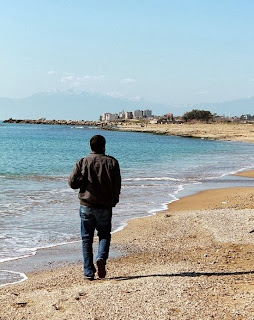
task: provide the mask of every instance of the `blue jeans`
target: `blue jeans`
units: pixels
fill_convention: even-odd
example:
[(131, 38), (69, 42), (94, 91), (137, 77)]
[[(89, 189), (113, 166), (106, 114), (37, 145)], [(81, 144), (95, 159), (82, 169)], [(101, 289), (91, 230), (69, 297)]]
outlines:
[(111, 236), (112, 208), (93, 208), (82, 205), (80, 205), (81, 231), (82, 242), (82, 246), (84, 262), (84, 272), (85, 276), (89, 276), (93, 275), (96, 271), (93, 261), (93, 242), (95, 228), (97, 230), (99, 239), (98, 253), (96, 259), (102, 259), (106, 262), (108, 258)]

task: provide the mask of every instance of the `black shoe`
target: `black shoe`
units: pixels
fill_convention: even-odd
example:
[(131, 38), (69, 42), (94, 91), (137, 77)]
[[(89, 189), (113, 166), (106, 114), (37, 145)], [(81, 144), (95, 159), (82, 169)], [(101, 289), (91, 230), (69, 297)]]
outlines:
[(93, 274), (91, 275), (86, 275), (84, 276), (85, 280), (93, 281), (94, 279), (94, 275)]
[(102, 258), (98, 258), (100, 259), (97, 259), (96, 264), (97, 262), (98, 272), (98, 277), (101, 278), (105, 278), (106, 274), (105, 266), (105, 262)]

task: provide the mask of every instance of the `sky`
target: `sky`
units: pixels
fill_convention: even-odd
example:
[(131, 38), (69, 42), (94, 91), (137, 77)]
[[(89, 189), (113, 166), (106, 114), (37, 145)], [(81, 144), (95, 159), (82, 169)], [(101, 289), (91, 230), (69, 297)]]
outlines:
[(116, 0), (21, 0), (0, 0), (0, 97), (21, 98), (40, 92), (71, 89), (95, 92), (134, 99), (142, 99), (174, 105), (187, 105), (205, 102), (218, 102), (250, 97), (254, 96), (254, 18), (254, 0), (130, 0), (126, 1)]

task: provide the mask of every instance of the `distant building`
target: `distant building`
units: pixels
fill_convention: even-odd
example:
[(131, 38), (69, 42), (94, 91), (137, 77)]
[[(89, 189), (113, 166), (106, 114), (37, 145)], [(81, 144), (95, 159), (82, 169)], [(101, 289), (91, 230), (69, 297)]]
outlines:
[(174, 119), (173, 113), (169, 113), (167, 114), (166, 115), (167, 119), (171, 121), (175, 120)]
[(118, 113), (120, 114), (118, 115), (119, 117), (119, 119), (125, 119), (125, 111), (124, 110)]
[(149, 118), (153, 117), (152, 114), (152, 110), (135, 110), (134, 112), (128, 111), (124, 111), (124, 110), (120, 112), (119, 113), (119, 114), (104, 113), (100, 116), (100, 120), (103, 121), (113, 121), (117, 119), (133, 119), (138, 119)]
[(246, 120), (251, 120), (252, 118), (251, 114), (245, 114), (241, 116), (241, 119)]
[(135, 110), (134, 113), (134, 118), (138, 119), (139, 118), (143, 118), (143, 111), (141, 110)]
[(152, 110), (144, 110), (143, 113), (143, 117), (152, 117)]
[(125, 119), (133, 119), (133, 112), (125, 112)]
[(101, 120), (104, 121), (113, 121), (117, 119), (118, 117), (118, 115), (116, 114), (107, 113), (103, 113), (101, 117)]

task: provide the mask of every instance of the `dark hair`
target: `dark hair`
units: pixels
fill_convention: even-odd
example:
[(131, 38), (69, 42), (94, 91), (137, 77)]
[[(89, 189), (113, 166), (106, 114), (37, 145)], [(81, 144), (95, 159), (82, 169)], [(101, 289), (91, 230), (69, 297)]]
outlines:
[(104, 153), (105, 151), (106, 140), (105, 139), (102, 135), (97, 135), (93, 136), (90, 140), (90, 144), (91, 150), (97, 153)]

